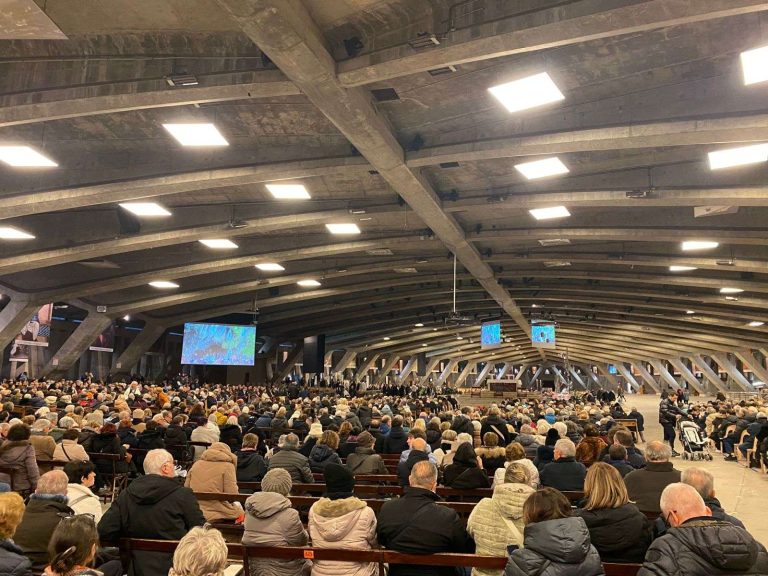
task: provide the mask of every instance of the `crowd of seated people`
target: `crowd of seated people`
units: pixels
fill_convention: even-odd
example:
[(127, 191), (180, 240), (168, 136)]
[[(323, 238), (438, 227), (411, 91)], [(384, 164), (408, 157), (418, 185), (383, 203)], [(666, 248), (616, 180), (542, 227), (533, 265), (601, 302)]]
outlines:
[[(220, 572), (222, 539), (216, 531), (195, 528), (207, 524), (242, 526), (242, 544), (261, 547), (300, 546), (354, 550), (386, 549), (411, 554), (454, 552), (507, 557), (506, 576), (598, 576), (608, 562), (643, 564), (639, 575), (768, 574), (768, 554), (739, 521), (726, 513), (717, 501), (712, 475), (698, 467), (678, 472), (672, 462), (674, 445), (654, 440), (639, 451), (632, 432), (614, 421), (628, 415), (619, 404), (584, 395), (458, 409), (454, 398), (435, 395), (384, 396), (380, 391), (353, 398), (302, 391), (292, 396), (275, 396), (257, 387), (197, 386), (145, 386), (139, 383), (33, 382), (1, 384), (0, 437), (0, 490), (11, 488), (29, 498), (27, 505), (13, 493), (0, 494), (0, 575), (96, 576), (129, 573), (135, 576), (190, 575), (209, 562), (208, 575)], [(377, 563), (334, 560), (251, 558), (251, 573), (284, 576), (378, 573)], [(403, 493), (373, 508), (354, 491), (360, 475), (396, 476)], [(105, 546), (123, 538), (182, 540), (175, 554), (135, 551), (126, 567)], [(444, 487), (461, 491), (486, 490), (465, 520), (438, 495)], [(313, 498), (305, 520), (291, 501), (295, 484), (322, 483), (323, 497)], [(391, 564), (390, 575), (454, 575), (452, 566)], [(105, 478), (116, 470), (132, 478), (105, 510), (98, 497), (109, 493)], [(672, 396), (663, 400), (693, 419), (709, 416), (707, 410), (684, 413)], [(211, 545), (199, 559), (189, 557), (195, 542)], [(473, 568), (474, 576), (500, 576), (501, 570)], [(261, 482), (239, 500), (240, 484)], [(62, 468), (40, 473), (45, 461)], [(566, 494), (583, 493), (576, 507)], [(114, 455), (108, 471), (100, 455)], [(223, 498), (199, 498), (213, 492)]]

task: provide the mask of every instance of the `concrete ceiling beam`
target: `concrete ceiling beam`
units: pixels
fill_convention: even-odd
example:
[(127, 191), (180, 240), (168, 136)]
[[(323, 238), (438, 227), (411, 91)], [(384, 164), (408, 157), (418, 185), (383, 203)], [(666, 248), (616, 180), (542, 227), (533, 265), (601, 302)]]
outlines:
[(440, 45), (417, 52), (406, 44), (372, 52), (338, 63), (337, 68), (340, 82), (346, 86), (358, 86), (450, 66), (539, 51), (623, 35), (641, 33), (661, 28), (768, 10), (763, 2), (752, 0), (653, 0), (601, 11), (601, 2), (584, 1), (544, 9), (537, 13), (533, 24), (526, 17), (511, 17), (449, 31), (439, 39)]
[(768, 383), (768, 371), (754, 355), (753, 351), (749, 350), (736, 351), (735, 354), (763, 383)]
[(683, 362), (680, 358), (670, 358), (668, 360), (673, 367), (678, 371), (679, 371), (684, 380), (700, 394), (705, 394), (705, 391), (701, 384), (695, 376)]
[(695, 367), (700, 371), (701, 371), (704, 376), (708, 380), (722, 393), (726, 394), (730, 391), (725, 386), (718, 374), (714, 372), (708, 363), (699, 355), (690, 355), (690, 359)]

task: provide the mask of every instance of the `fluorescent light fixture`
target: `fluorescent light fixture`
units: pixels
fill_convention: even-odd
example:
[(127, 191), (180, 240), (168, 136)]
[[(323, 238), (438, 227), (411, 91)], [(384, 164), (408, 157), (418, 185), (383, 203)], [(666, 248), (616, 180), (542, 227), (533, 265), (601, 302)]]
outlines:
[(16, 228), (5, 226), (0, 226), (0, 239), (9, 240), (34, 239), (36, 236), (23, 231)]
[(463, 337), (458, 335), (457, 335), (456, 339), (459, 340), (463, 340)]
[(423, 327), (424, 325), (423, 323), (419, 322), (414, 324), (415, 327)]
[(693, 271), (698, 269), (697, 267), (678, 265), (671, 265), (673, 266), (669, 266), (669, 271), (672, 272), (678, 272)]
[(557, 206), (548, 208), (532, 209), (528, 211), (535, 219), (540, 220), (563, 218), (571, 215), (565, 206)]
[(424, 344), (423, 342), (422, 347), (426, 347), (429, 345), (425, 343)]
[(267, 190), (277, 199), (311, 199), (310, 195), (303, 184), (266, 184)]
[(740, 56), (742, 65), (745, 85), (749, 85), (766, 81), (768, 81), (768, 46), (762, 47), (742, 52)]
[(388, 341), (392, 338), (388, 337), (384, 337), (383, 339), (384, 341)]
[(544, 72), (492, 87), (487, 90), (510, 112), (513, 113), (558, 101), (564, 100), (564, 96), (551, 78), (548, 73)]
[(683, 251), (692, 251), (713, 249), (718, 247), (720, 243), (713, 241), (701, 241), (696, 240), (692, 241), (684, 241), (681, 246)]
[(529, 180), (537, 179), (569, 173), (569, 169), (564, 164), (558, 157), (551, 157), (515, 165), (515, 169), (525, 176)]
[(751, 327), (760, 327), (764, 325), (766, 323), (762, 321), (752, 321), (747, 324)]
[(219, 146), (226, 146), (229, 144), (213, 123), (185, 123), (183, 124), (163, 124), (163, 126), (179, 143), (185, 146), (196, 147)]
[(157, 288), (164, 289), (168, 289), (177, 288), (180, 286), (174, 282), (162, 280), (153, 281), (148, 284), (151, 286)]
[(692, 315), (696, 313), (694, 310), (687, 310), (686, 313), (688, 315)]
[(768, 143), (761, 143), (752, 145), (710, 152), (708, 155), (711, 170), (715, 170), (764, 162), (768, 161)]
[(119, 206), (138, 216), (151, 217), (168, 216), (172, 215), (169, 211), (157, 203), (149, 202), (133, 202), (129, 203), (120, 203)]
[(733, 296), (725, 296), (725, 300), (728, 301), (738, 301), (739, 299), (737, 297)]
[(123, 320), (127, 322), (128, 321), (130, 321), (130, 315), (125, 315), (123, 318)]
[(57, 167), (57, 163), (28, 146), (0, 146), (0, 160), (10, 166), (15, 167)]
[(298, 285), (302, 287), (317, 287), (321, 285), (322, 284), (318, 281), (313, 279), (305, 279), (297, 282)]
[(720, 294), (740, 294), (745, 291), (740, 288), (720, 288)]
[(277, 263), (262, 263), (260, 264), (256, 264), (255, 267), (262, 271), (272, 272), (283, 271), (286, 269), (283, 266)]
[(360, 234), (361, 232), (359, 228), (356, 224), (352, 223), (335, 223), (333, 224), (326, 224), (326, 228), (333, 234), (347, 235), (356, 234)]
[(238, 245), (232, 241), (227, 239), (203, 239), (198, 241), (209, 248), (218, 249), (234, 249), (238, 248)]

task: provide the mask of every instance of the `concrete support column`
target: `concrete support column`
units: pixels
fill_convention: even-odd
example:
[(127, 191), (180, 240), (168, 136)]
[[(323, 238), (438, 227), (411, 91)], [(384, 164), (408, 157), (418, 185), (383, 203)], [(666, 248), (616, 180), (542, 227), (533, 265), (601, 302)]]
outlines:
[(7, 305), (0, 312), (0, 350), (3, 350), (7, 345), (11, 343), (42, 305), (38, 302), (33, 302), (21, 296), (12, 296)]
[(369, 357), (360, 364), (357, 371), (355, 375), (355, 379), (359, 381), (363, 378), (376, 362), (380, 358), (380, 354), (374, 354)]
[(700, 383), (693, 373), (692, 373), (681, 359), (673, 358), (668, 361), (678, 370), (685, 381), (700, 394), (705, 393)]
[(617, 363), (616, 366), (619, 373), (625, 378), (632, 388), (632, 389), (636, 391), (640, 389), (640, 385), (631, 373), (626, 367), (623, 363)]
[(640, 375), (643, 380), (656, 392), (659, 393), (660, 391), (659, 385), (658, 385), (653, 377), (643, 365), (641, 361), (634, 364), (634, 367)]
[(419, 381), (419, 385), (423, 385), (427, 383), (431, 374), (434, 369), (439, 363), (441, 359), (440, 357), (431, 357), (428, 362), (425, 368), (425, 373), (423, 377)]
[(576, 371), (574, 367), (571, 366), (568, 368), (570, 373), (578, 384), (586, 391), (587, 387), (585, 383), (581, 378), (579, 374)]
[(718, 374), (715, 373), (707, 362), (699, 355), (691, 355), (690, 358), (695, 366), (703, 373), (704, 377), (708, 380), (720, 391), (724, 393), (728, 392)]
[(751, 391), (753, 388), (748, 380), (729, 359), (726, 353), (711, 354), (711, 356), (733, 379), (739, 387), (746, 391)]
[(507, 362), (503, 365), (502, 369), (497, 377), (499, 379), (500, 379), (504, 378), (512, 367), (512, 363), (508, 362)]
[(284, 363), (278, 367), (273, 377), (272, 382), (277, 383), (281, 381), (287, 377), (293, 369), (296, 363), (303, 354), (303, 348), (304, 344), (303, 341), (296, 341), (294, 348), (289, 353)]
[(611, 385), (615, 388), (619, 386), (618, 381), (613, 374), (610, 373), (607, 364), (597, 364), (598, 369), (603, 373), (605, 377)]
[(437, 386), (443, 384), (452, 371), (454, 367), (458, 364), (459, 360), (457, 359), (450, 359), (448, 363), (443, 371), (438, 378), (435, 384)]
[(145, 352), (150, 349), (165, 331), (167, 327), (165, 324), (160, 324), (151, 322), (147, 322), (142, 330), (122, 353), (116, 361), (114, 370), (116, 374), (130, 374), (132, 369), (140, 360)]
[(398, 384), (403, 384), (417, 366), (418, 362), (418, 355), (413, 355), (408, 359), (398, 380)]
[(562, 373), (556, 366), (552, 366), (551, 368), (553, 371), (556, 377), (556, 381), (559, 379), (562, 384), (566, 386), (568, 385), (568, 381), (567, 380)]
[(538, 367), (538, 368), (534, 374), (529, 382), (529, 386), (533, 386), (543, 372), (545, 368), (543, 364)]
[(71, 335), (43, 368), (41, 372), (43, 376), (55, 377), (66, 373), (104, 330), (113, 322), (112, 318), (100, 313), (91, 312)]
[(357, 353), (357, 350), (346, 350), (342, 357), (332, 369), (330, 373), (335, 374), (343, 372), (348, 366)]
[(659, 373), (660, 377), (660, 380), (665, 382), (674, 389), (680, 388), (681, 384), (669, 372), (661, 361), (654, 359), (649, 361), (649, 362), (653, 367), (655, 371)]
[(584, 371), (585, 371), (587, 380), (586, 384), (590, 385), (594, 383), (596, 386), (601, 387), (602, 385), (597, 375), (592, 371), (591, 366), (581, 366)]
[(454, 383), (454, 386), (457, 388), (462, 385), (462, 384), (471, 373), (473, 369), (477, 366), (476, 362), (469, 361), (465, 367), (461, 372)]
[(476, 387), (480, 387), (484, 382), (490, 374), (495, 366), (495, 364), (489, 361), (480, 372), (475, 382)]
[(768, 383), (768, 371), (754, 355), (752, 352), (747, 350), (738, 352), (735, 353), (738, 358), (747, 365), (754, 374), (763, 382)]
[(394, 354), (387, 358), (383, 367), (375, 380), (375, 383), (378, 384), (383, 382), (385, 378), (394, 367), (400, 358), (398, 355)]
[(268, 354), (272, 352), (277, 344), (277, 340), (268, 336), (264, 336), (264, 342), (258, 350), (256, 354)]

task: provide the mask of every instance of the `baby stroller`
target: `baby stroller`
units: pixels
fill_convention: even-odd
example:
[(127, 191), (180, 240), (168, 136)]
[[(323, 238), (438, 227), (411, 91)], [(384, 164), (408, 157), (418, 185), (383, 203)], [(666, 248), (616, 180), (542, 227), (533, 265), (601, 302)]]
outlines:
[(678, 424), (679, 438), (684, 448), (683, 459), (688, 460), (713, 460), (713, 456), (710, 452), (708, 444), (702, 437), (698, 425), (690, 421), (680, 420)]

